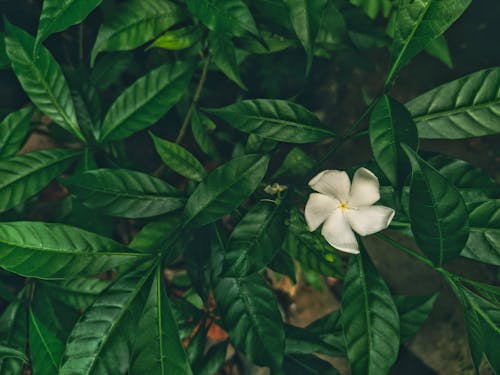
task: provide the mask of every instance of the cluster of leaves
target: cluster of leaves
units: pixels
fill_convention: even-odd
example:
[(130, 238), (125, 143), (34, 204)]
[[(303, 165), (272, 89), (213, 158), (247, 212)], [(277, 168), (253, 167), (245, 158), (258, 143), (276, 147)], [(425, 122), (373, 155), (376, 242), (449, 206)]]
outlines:
[[(451, 286), (463, 306), (475, 370), (485, 357), (496, 374), (500, 369), (500, 289), (446, 271), (444, 262), (459, 256), (500, 266), (500, 205), (498, 188), (488, 176), (465, 162), (440, 156), (425, 160), (418, 152), (419, 139), (460, 139), (500, 133), (500, 67), (488, 68), (445, 84), (402, 104), (388, 95), (400, 69), (424, 49), (449, 63), (444, 31), (464, 12), (472, 0), (400, 0), (398, 8), (388, 1), (352, 1), (361, 9), (343, 0), (127, 0), (119, 2), (44, 0), (36, 37), (4, 19), (5, 32), (0, 34), (0, 66), (13, 71), (32, 105), (10, 113), (0, 122), (0, 278), (0, 298), (9, 303), (0, 318), (0, 374), (18, 374), (30, 366), (34, 374), (215, 374), (226, 360), (228, 341), (252, 363), (270, 367), (273, 374), (337, 374), (337, 370), (315, 354), (348, 357), (352, 374), (386, 375), (397, 358), (400, 344), (413, 337), (429, 313), (437, 296), (393, 296), (365, 250), (345, 261), (320, 235), (308, 231), (300, 211), (306, 191), (305, 181), (323, 166), (297, 144), (327, 143), (326, 161), (349, 138), (356, 135), (356, 127), (370, 114), (369, 134), (374, 160), (372, 167), (382, 183), (383, 201), (398, 212), (392, 228), (413, 237), (422, 253), (416, 253), (383, 234), (378, 237), (437, 270)], [(219, 87), (227, 87), (243, 96), (247, 86), (239, 70), (254, 58), (303, 48), (305, 75), (312, 71), (314, 58), (329, 59), (341, 53), (355, 54), (363, 48), (388, 46), (392, 58), (383, 90), (359, 120), (341, 136), (323, 124), (315, 114), (296, 101), (273, 99), (244, 99), (219, 108), (200, 108), (201, 99), (212, 107), (226, 104)], [(295, 264), (319, 274), (343, 279), (342, 308), (302, 329), (284, 323), (277, 300), (265, 277), (268, 269), (295, 278)], [(43, 43), (88, 18), (104, 13), (91, 53), (81, 53), (81, 67), (62, 66)], [(44, 130), (59, 147), (18, 154), (29, 132)], [(45, 202), (41, 193), (56, 186), (69, 194), (51, 204), (42, 221), (34, 221)], [(208, 330), (220, 325), (230, 336), (206, 350)], [(142, 166), (131, 157), (138, 141), (153, 145), (157, 156), (147, 149), (139, 150), (151, 159)], [(125, 89), (119, 81), (133, 61), (148, 61), (133, 68), (139, 77)], [(206, 79), (221, 73), (237, 86), (210, 86)], [(389, 20), (387, 30), (380, 30), (372, 20), (381, 11)], [(153, 172), (151, 162), (159, 158), (163, 164)], [(287, 183), (288, 191), (272, 182)]]

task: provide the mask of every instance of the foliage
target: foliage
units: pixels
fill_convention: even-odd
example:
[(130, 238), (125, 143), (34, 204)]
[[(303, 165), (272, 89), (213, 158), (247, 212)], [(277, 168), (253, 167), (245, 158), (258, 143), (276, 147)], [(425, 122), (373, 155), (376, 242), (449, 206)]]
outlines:
[[(112, 1), (44, 0), (30, 30), (18, 17), (5, 17), (0, 35), (0, 69), (16, 78), (29, 104), (0, 114), (0, 269), (0, 374), (161, 375), (216, 374), (228, 360), (229, 345), (255, 365), (269, 367), (272, 374), (339, 374), (335, 367), (316, 355), (347, 357), (353, 375), (387, 375), (398, 357), (400, 345), (412, 339), (431, 312), (439, 292), (426, 296), (394, 296), (363, 243), (360, 254), (347, 256), (329, 245), (318, 232), (310, 232), (302, 212), (308, 192), (307, 180), (325, 168), (349, 139), (368, 137), (373, 152), (369, 168), (380, 180), (382, 201), (397, 212), (391, 228), (413, 238), (421, 252), (415, 252), (384, 233), (377, 237), (437, 271), (453, 290), (463, 308), (472, 359), (476, 372), (484, 358), (495, 373), (500, 373), (500, 289), (448, 271), (448, 261), (462, 257), (494, 266), (500, 266), (500, 188), (486, 173), (464, 161), (420, 151), (419, 144), (427, 139), (455, 140), (500, 134), (500, 67), (487, 67), (444, 83), (402, 104), (391, 89), (398, 84), (398, 75), (424, 50), (453, 67), (444, 32), (467, 10), (472, 0), (137, 0)], [(359, 119), (345, 129), (318, 114), (313, 95), (322, 64), (344, 64), (349, 72), (370, 64), (369, 51), (382, 48), (391, 56), (381, 87)], [(330, 276), (342, 281), (341, 308), (301, 329), (287, 323), (286, 305), (271, 281), (285, 276), (295, 282), (303, 272), (313, 281)], [(22, 146), (42, 132), (51, 145), (33, 150)], [(214, 330), (222, 333), (208, 346)], [(368, 164), (350, 164), (352, 170)]]

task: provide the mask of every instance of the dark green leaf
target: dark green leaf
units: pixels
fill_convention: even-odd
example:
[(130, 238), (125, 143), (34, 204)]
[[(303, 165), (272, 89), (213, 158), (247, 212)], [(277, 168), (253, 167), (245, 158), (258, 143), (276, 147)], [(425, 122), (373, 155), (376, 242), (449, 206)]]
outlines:
[(278, 169), (273, 176), (273, 179), (276, 179), (284, 177), (305, 178), (306, 176), (316, 164), (315, 160), (298, 147), (293, 147), (290, 151), (286, 156), (282, 164)]
[(194, 226), (200, 226), (212, 223), (239, 206), (249, 195), (253, 193), (265, 175), (269, 161), (269, 156), (253, 155), (246, 155), (233, 159), (217, 168), (208, 175), (204, 181), (200, 183), (188, 200), (186, 206), (184, 214), (187, 224)]
[(162, 180), (141, 172), (122, 169), (98, 169), (84, 172), (61, 180), (64, 185), (68, 187), (71, 193), (87, 207), (109, 215), (130, 218), (142, 218), (160, 215), (181, 208), (185, 202), (176, 189)]
[[(7, 307), (0, 317), (0, 344), (24, 353), (26, 349), (28, 332), (27, 321), (27, 310), (23, 300), (19, 299), (6, 306)], [(0, 374), (5, 375), (20, 374), (23, 367), (23, 360), (19, 358), (11, 358), (0, 359)], [(21, 292), (19, 298), (23, 297)]]
[(287, 252), (282, 249), (277, 252), (277, 253), (268, 266), (272, 270), (285, 276), (289, 277), (292, 282), (295, 283), (297, 282), (296, 277), (296, 273), (295, 264), (293, 259), (288, 252)]
[(245, 100), (228, 106), (223, 108), (205, 110), (219, 117), (233, 127), (241, 131), (258, 135), (264, 138), (268, 138), (283, 142), (300, 143), (308, 143), (320, 141), (335, 135), (333, 132), (322, 127), (318, 118), (303, 106), (283, 100), (265, 99), (257, 99), (253, 100)]
[(136, 81), (117, 98), (108, 111), (103, 121), (99, 141), (121, 140), (135, 133), (152, 125), (156, 122), (176, 104), (185, 93), (192, 74), (191, 65), (183, 62), (178, 62), (173, 64), (163, 65), (151, 71)]
[(405, 65), (414, 57), (427, 46), (429, 42), (443, 34), (460, 16), (467, 8), (470, 4), (472, 0), (402, 0), (400, 4), (395, 26), (394, 40), (392, 47), (392, 60), (391, 67), (386, 82), (388, 85), (392, 82), (400, 68)]
[(458, 139), (482, 136), (500, 133), (500, 66), (479, 71), (454, 81), (443, 84), (417, 97), (406, 104), (416, 123), (420, 138), (429, 138)]
[(387, 374), (397, 358), (399, 349), (399, 319), (397, 310), (389, 290), (383, 279), (381, 278), (365, 250), (359, 255), (351, 256), (345, 277), (342, 295), (342, 309), (341, 320), (347, 347), (347, 353), (352, 375), (370, 375)]
[(286, 354), (310, 354), (317, 353), (332, 356), (341, 356), (346, 354), (342, 349), (336, 348), (325, 342), (315, 333), (306, 328), (302, 328), (289, 325), (285, 325), (286, 344), (286, 348), (285, 350)]
[(249, 211), (238, 224), (232, 233), (226, 250), (223, 267), (223, 277), (242, 277), (258, 271), (270, 263), (281, 247), (285, 233), (284, 216), (284, 208), (282, 204), (278, 204), (266, 202), (260, 202)]
[(94, 303), (75, 326), (70, 334), (60, 368), (59, 375), (125, 375), (128, 371), (131, 358), (132, 343), (135, 339), (137, 334), (137, 324), (146, 302), (149, 286), (150, 272), (144, 273), (130, 273), (118, 280), (104, 293)]
[(216, 126), (209, 118), (195, 110), (194, 110), (192, 114), (191, 121), (191, 129), (195, 140), (202, 152), (217, 160), (221, 158), (215, 145), (208, 135), (209, 131), (214, 129), (210, 129), (208, 125)]
[(313, 355), (305, 355), (295, 354), (293, 355), (286, 355), (284, 361), (283, 370), (285, 374), (316, 375), (340, 375), (340, 373), (329, 363)]
[(258, 38), (260, 37), (259, 33), (252, 15), (247, 6), (242, 0), (186, 0), (189, 11), (211, 30), (220, 33), (224, 33), (236, 36), (244, 36), (248, 34), (252, 35)]
[(4, 360), (6, 358), (13, 358), (20, 359), (23, 363), (28, 363), (29, 361), (26, 355), (22, 352), (18, 350), (14, 349), (1, 345), (0, 346), (0, 361)]
[(91, 55), (91, 65), (93, 65), (96, 57), (100, 52), (107, 51), (120, 51), (131, 50), (138, 47), (156, 37), (169, 28), (185, 19), (185, 15), (181, 8), (172, 1), (164, 0), (159, 1), (155, 0), (130, 0), (119, 5), (113, 16), (105, 20), (98, 33)]
[[(129, 245), (132, 249), (147, 253), (165, 253), (171, 245), (176, 246), (182, 243), (175, 234), (179, 231), (182, 224), (182, 215), (172, 214), (166, 217), (150, 223), (146, 224), (134, 238)], [(177, 240), (176, 242), (172, 243), (173, 238)]]
[(203, 180), (206, 174), (206, 172), (202, 164), (187, 150), (183, 147), (173, 142), (168, 141), (155, 136), (151, 132), (150, 135), (154, 143), (156, 149), (163, 163), (179, 174), (191, 180), (199, 182)]
[(0, 161), (0, 211), (4, 211), (14, 207), (41, 191), (53, 179), (68, 168), (75, 158), (80, 155), (80, 152), (60, 149), (51, 149), (47, 150), (37, 151), (12, 157), (6, 160)]
[(227, 35), (214, 32), (209, 33), (208, 44), (211, 58), (218, 68), (230, 79), (244, 90), (248, 90), (240, 76), (235, 47), (231, 39)]
[(464, 249), (462, 251), (460, 255), (473, 259), (498, 266), (500, 266), (500, 199), (488, 201), (478, 205), (471, 210), (469, 214), (470, 234)]
[(0, 69), (5, 69), (10, 67), (10, 61), (6, 53), (5, 46), (5, 34), (2, 32), (0, 32)]
[(327, 0), (284, 0), (285, 3), (289, 11), (289, 16), (294, 29), (297, 36), (306, 51), (307, 57), (307, 65), (306, 69), (307, 75), (310, 70), (312, 63), (314, 48), (314, 42), (319, 29), (321, 17), (324, 9), (327, 3)]
[(187, 357), (179, 337), (178, 328), (173, 316), (168, 298), (162, 281), (163, 277), (162, 267), (158, 267), (151, 289), (138, 324), (138, 329), (135, 340), (134, 347), (134, 356), (131, 367), (130, 373), (140, 375), (144, 374), (159, 375), (191, 375), (192, 372), (188, 362)]
[(437, 293), (430, 296), (395, 296), (394, 301), (398, 310), (400, 321), (400, 335), (402, 343), (409, 341), (418, 331), (422, 325), (427, 319), (432, 310), (438, 295)]
[(185, 49), (190, 47), (196, 43), (199, 42), (203, 34), (203, 28), (198, 25), (194, 26), (189, 26), (183, 27), (179, 29), (168, 31), (159, 37), (153, 42), (149, 48), (160, 48), (168, 50), (172, 50), (176, 51)]
[(31, 117), (33, 112), (31, 108), (25, 108), (12, 113), (5, 117), (0, 123), (0, 159), (5, 159), (15, 155), (19, 150), (21, 146), (28, 134)]
[(199, 370), (195, 372), (198, 375), (212, 375), (216, 374), (225, 361), (227, 350), (228, 345), (228, 341), (224, 341), (215, 345), (210, 348), (205, 356)]
[(138, 260), (146, 258), (146, 254), (131, 253), (129, 249), (110, 239), (76, 228), (60, 224), (52, 224), (37, 222), (14, 222), (10, 223), (0, 223), (0, 267), (24, 276), (51, 279), (71, 278), (77, 276), (92, 275), (109, 270), (119, 265), (126, 264), (130, 265)]
[(432, 56), (438, 59), (444, 63), (447, 67), (451, 69), (453, 68), (453, 64), (448, 45), (446, 38), (442, 35), (432, 40), (425, 48), (425, 51)]
[(87, 0), (83, 1), (79, 0), (70, 0), (62, 2), (57, 0), (44, 0), (43, 5), (42, 12), (40, 16), (36, 41), (37, 46), (43, 42), (50, 35), (64, 30), (71, 26), (82, 22), (103, 0)]
[(281, 368), (285, 346), (285, 335), (281, 317), (275, 297), (260, 275), (254, 275), (242, 278), (225, 278), (218, 281), (214, 290), (216, 300), (220, 310), (224, 327), (228, 330), (230, 337), (237, 349), (242, 351), (251, 362), (263, 366), (269, 366), (276, 369)]
[(25, 31), (6, 22), (6, 50), (14, 71), (24, 90), (36, 106), (56, 123), (82, 140), (84, 140), (77, 119), (74, 106), (68, 85), (59, 65), (47, 49), (41, 46), (36, 57), (33, 56), (34, 46), (34, 38)]
[(401, 147), (401, 143), (405, 143), (415, 150), (418, 148), (418, 137), (417, 130), (409, 113), (404, 106), (388, 96), (384, 95), (378, 102), (374, 108), (371, 115), (369, 132), (370, 136), (370, 141), (375, 160), (393, 186), (397, 188), (401, 187), (410, 171), (410, 165), (407, 158)]
[(465, 245), (469, 234), (469, 223), (466, 206), (462, 197), (456, 187), (429, 164), (422, 159), (411, 149), (407, 145), (402, 145), (412, 164), (412, 176), (410, 188), (409, 211), (412, 232), (419, 247), (436, 265), (441, 266), (445, 261), (458, 256)]

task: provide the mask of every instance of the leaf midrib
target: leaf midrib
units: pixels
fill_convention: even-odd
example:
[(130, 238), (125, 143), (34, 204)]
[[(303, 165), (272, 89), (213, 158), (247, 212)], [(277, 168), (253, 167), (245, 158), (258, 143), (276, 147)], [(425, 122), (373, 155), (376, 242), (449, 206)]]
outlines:
[(495, 105), (500, 104), (500, 97), (496, 100), (486, 102), (476, 105), (457, 107), (452, 109), (439, 112), (435, 112), (413, 117), (415, 122), (419, 122), (431, 120), (438, 118), (449, 116), (466, 112), (473, 111), (490, 107)]
[(36, 318), (31, 310), (30, 309), (29, 313), (31, 317), (31, 322), (34, 326), (37, 333), (41, 341), (43, 346), (48, 354), (50, 359), (52, 363), (51, 367), (57, 370), (58, 368), (58, 364), (55, 360), (49, 346), (39, 328), (38, 323), (36, 320)]

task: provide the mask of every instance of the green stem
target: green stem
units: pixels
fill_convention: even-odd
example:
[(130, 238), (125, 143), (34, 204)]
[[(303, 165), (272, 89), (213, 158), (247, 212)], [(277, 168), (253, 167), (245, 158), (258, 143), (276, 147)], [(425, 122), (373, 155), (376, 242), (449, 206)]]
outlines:
[(380, 233), (375, 234), (375, 236), (379, 238), (393, 246), (401, 250), (410, 256), (438, 271), (443, 274), (442, 270), (443, 271), (448, 272), (443, 269), (439, 268), (437, 268), (433, 263), (433, 262), (409, 248), (396, 241), (385, 235)]

